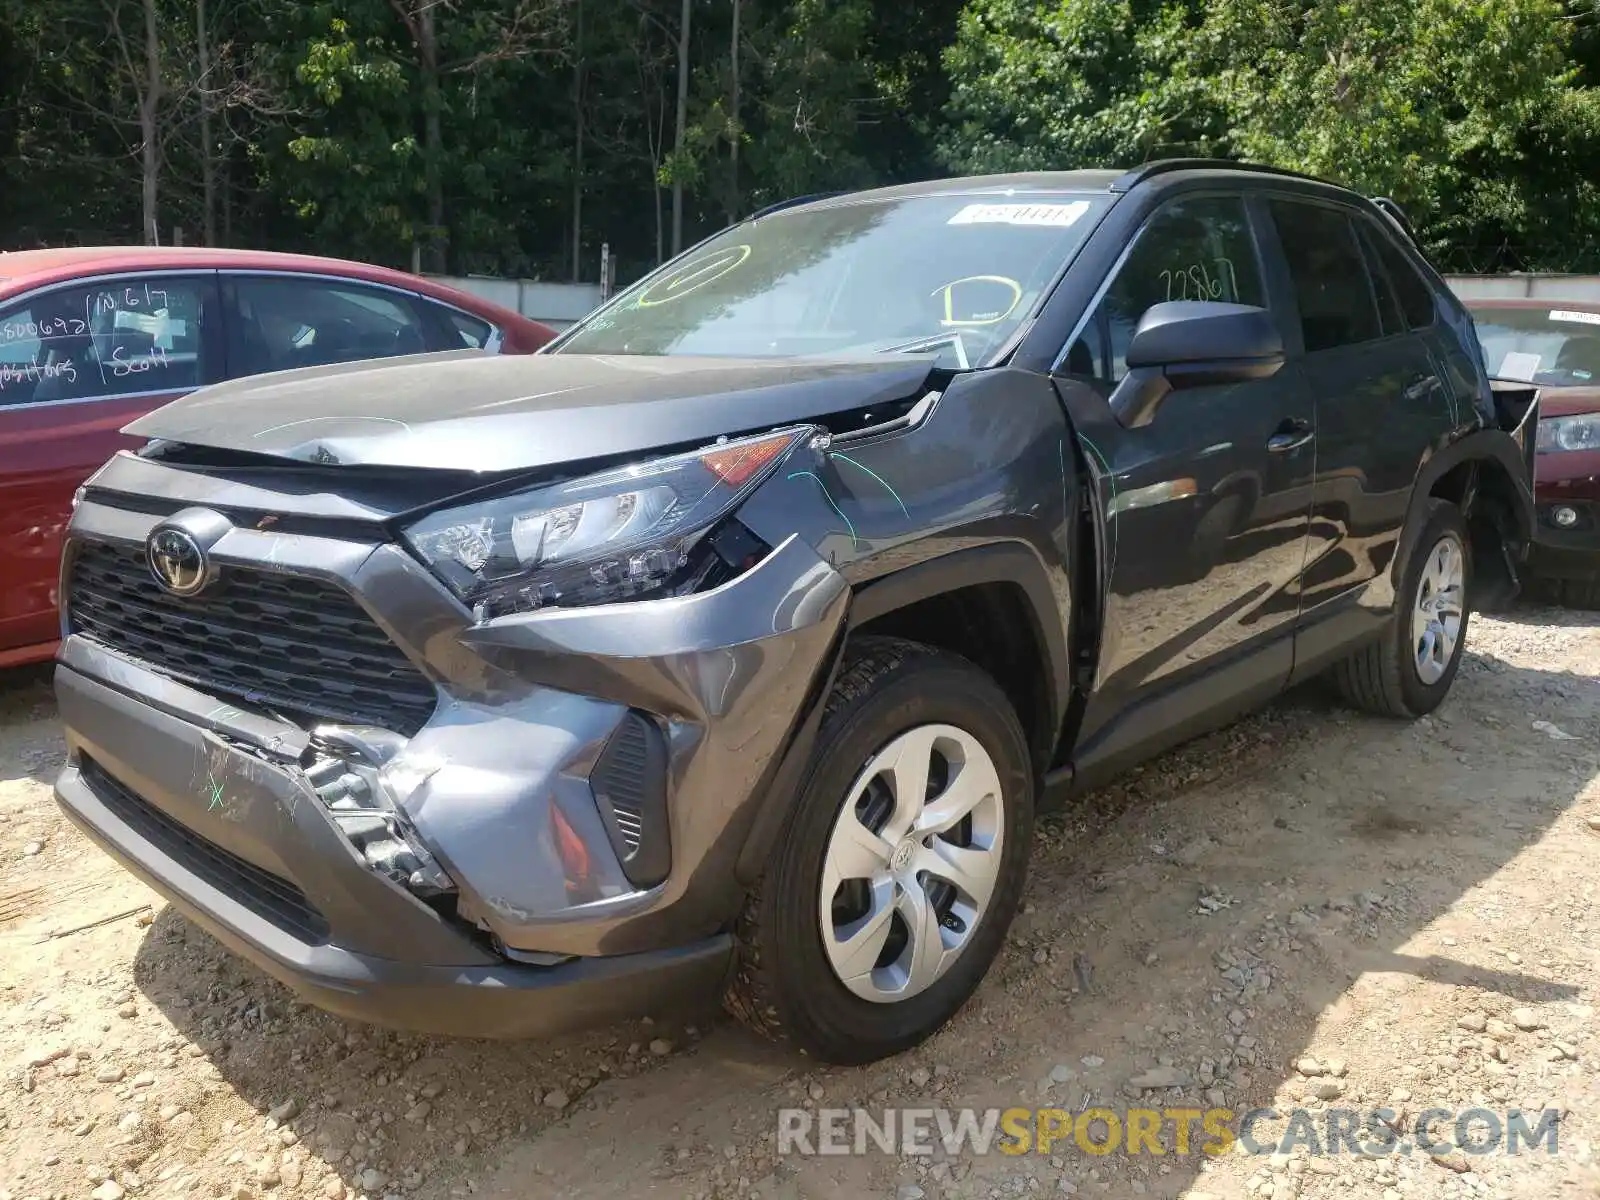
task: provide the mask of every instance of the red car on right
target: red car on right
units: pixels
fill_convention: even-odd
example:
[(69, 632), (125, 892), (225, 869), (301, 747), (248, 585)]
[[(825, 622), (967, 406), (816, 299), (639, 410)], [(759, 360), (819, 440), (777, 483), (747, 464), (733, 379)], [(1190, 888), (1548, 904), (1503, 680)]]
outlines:
[(1536, 539), (1530, 554), (1525, 590), (1533, 595), (1575, 607), (1600, 608), (1600, 300), (1481, 299), (1468, 301), (1490, 377), (1535, 384), (1540, 393), (1535, 486), (1537, 509)]

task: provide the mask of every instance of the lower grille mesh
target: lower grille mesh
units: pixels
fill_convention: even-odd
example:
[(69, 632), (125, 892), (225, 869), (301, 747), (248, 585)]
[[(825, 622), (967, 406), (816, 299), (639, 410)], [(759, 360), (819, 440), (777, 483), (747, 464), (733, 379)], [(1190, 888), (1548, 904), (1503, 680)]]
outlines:
[(79, 765), (83, 779), (98, 800), (119, 819), (161, 851), (212, 886), (238, 900), (267, 921), (308, 944), (326, 943), (330, 929), (326, 920), (296, 885), (248, 862), (205, 839), (122, 785), (92, 759), (85, 756)]

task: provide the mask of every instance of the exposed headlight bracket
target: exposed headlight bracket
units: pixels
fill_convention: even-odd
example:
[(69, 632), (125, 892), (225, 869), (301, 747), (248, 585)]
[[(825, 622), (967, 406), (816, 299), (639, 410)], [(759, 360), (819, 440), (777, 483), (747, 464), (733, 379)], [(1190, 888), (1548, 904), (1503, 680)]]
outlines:
[(454, 883), (390, 799), (378, 776), (383, 766), (404, 744), (404, 739), (388, 731), (364, 727), (323, 726), (314, 731), (307, 756), (311, 760), (304, 773), (335, 824), (371, 869), (425, 899), (457, 890)]

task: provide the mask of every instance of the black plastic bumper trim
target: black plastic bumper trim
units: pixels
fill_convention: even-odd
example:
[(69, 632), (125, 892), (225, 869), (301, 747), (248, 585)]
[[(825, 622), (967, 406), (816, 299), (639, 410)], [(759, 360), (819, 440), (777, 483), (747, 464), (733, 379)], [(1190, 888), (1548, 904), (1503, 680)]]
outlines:
[(604, 957), (579, 958), (554, 967), (447, 965), (387, 960), (325, 948), (327, 968), (311, 972), (277, 956), (271, 947), (244, 934), (185, 895), (183, 888), (199, 881), (170, 859), (158, 875), (117, 844), (117, 821), (91, 819), (89, 814), (102, 807), (77, 768), (69, 766), (56, 786), (65, 815), (96, 844), (228, 948), (282, 982), (312, 1004), (343, 1017), (399, 1029), (443, 1035), (497, 1039), (548, 1036), (641, 1016), (710, 1007), (720, 994), (732, 965), (732, 938), (725, 934), (671, 949)]
[(665, 880), (671, 867), (671, 845), (666, 803), (668, 755), (665, 739), (657, 724), (637, 711), (629, 711), (608, 741), (590, 776), (590, 785), (618, 859), (629, 881), (640, 888), (653, 887)]

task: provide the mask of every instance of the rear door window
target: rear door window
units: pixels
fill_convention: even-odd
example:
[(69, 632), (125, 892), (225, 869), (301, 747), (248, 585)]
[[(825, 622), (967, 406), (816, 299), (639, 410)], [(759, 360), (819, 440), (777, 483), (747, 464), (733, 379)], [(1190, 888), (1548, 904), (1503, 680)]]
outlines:
[(1373, 284), (1378, 304), (1383, 332), (1390, 335), (1404, 332), (1409, 328), (1398, 294), (1379, 253), (1370, 229), (1364, 222), (1357, 226), (1358, 236)]
[(133, 276), (57, 288), (0, 308), (0, 406), (188, 391), (211, 379), (204, 358), (213, 284), (210, 277)]
[(445, 325), (449, 340), (443, 349), (482, 348), (489, 346), (497, 331), (490, 323), (465, 312), (440, 305), (433, 305)]
[(1407, 254), (1396, 245), (1392, 234), (1372, 224), (1369, 228), (1369, 233), (1398, 296), (1407, 323), (1412, 330), (1432, 326), (1436, 318), (1436, 307), (1433, 289), (1423, 278)]
[(1383, 335), (1375, 292), (1350, 219), (1342, 211), (1322, 205), (1274, 198), (1269, 205), (1291, 277), (1299, 311), (1305, 351), (1309, 353), (1375, 340)]
[(231, 277), (232, 307), (228, 341), (228, 374), (233, 378), (273, 371), (419, 353), (431, 348), (417, 300), (405, 293), (351, 282), (310, 277), (237, 275)]

